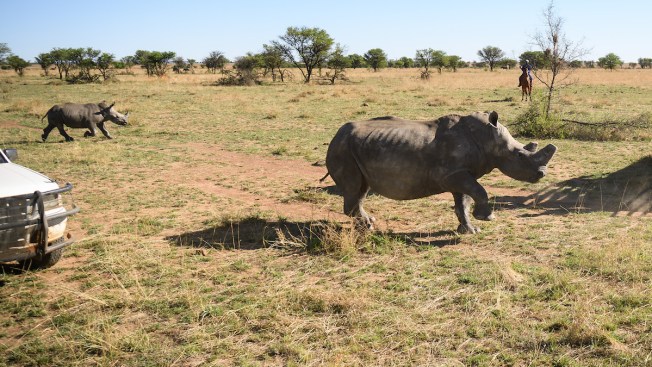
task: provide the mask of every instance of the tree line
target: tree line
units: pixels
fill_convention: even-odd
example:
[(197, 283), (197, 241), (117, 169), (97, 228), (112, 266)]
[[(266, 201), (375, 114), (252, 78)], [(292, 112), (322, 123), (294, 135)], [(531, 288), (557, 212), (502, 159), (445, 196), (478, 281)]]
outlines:
[[(196, 59), (185, 59), (171, 51), (157, 51), (137, 50), (134, 54), (117, 60), (113, 54), (90, 48), (54, 48), (35, 57), (35, 62), (40, 65), (45, 76), (49, 75), (52, 65), (57, 72), (59, 79), (71, 82), (93, 82), (111, 79), (118, 68), (130, 72), (134, 65), (143, 68), (148, 76), (164, 76), (170, 69), (176, 73), (194, 73), (197, 65), (210, 73), (219, 73), (223, 75), (222, 84), (250, 84), (258, 82), (261, 76), (271, 76), (274, 81), (284, 81), (293, 74), (287, 69), (295, 68), (299, 70), (305, 83), (309, 83), (317, 72), (318, 77), (334, 84), (336, 80), (346, 80), (346, 69), (369, 68), (375, 72), (385, 68), (419, 68), (422, 79), (428, 79), (433, 69), (440, 73), (445, 69), (455, 72), (458, 68), (469, 67), (487, 68), (491, 71), (498, 67), (510, 69), (527, 61), (535, 68), (549, 68), (551, 64), (550, 50), (523, 52), (517, 60), (507, 58), (499, 47), (487, 46), (477, 52), (481, 62), (466, 62), (456, 55), (448, 55), (445, 51), (428, 48), (416, 50), (414, 58), (405, 56), (398, 59), (389, 59), (382, 48), (373, 48), (362, 55), (354, 54), (344, 55), (344, 47), (337, 43), (323, 28), (289, 27), (285, 34), (263, 46), (263, 51), (257, 54), (249, 53), (234, 60), (232, 70), (224, 69), (231, 62), (221, 51), (213, 51), (198, 63)], [(569, 68), (585, 67), (592, 68), (596, 66), (612, 70), (623, 66), (624, 62), (613, 52), (596, 61), (567, 60)], [(6, 68), (13, 68), (21, 77), (29, 62), (13, 54), (7, 44), (0, 42), (0, 63)], [(638, 58), (638, 64), (630, 62), (629, 67), (652, 68), (652, 58)]]

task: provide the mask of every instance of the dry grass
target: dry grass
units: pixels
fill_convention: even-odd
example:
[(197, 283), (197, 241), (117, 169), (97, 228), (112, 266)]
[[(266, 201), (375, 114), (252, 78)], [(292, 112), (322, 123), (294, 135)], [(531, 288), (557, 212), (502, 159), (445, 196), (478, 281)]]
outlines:
[[(424, 83), (416, 70), (349, 71), (350, 83), (332, 86), (307, 85), (297, 82), (250, 87), (210, 87), (219, 75), (174, 75), (161, 79), (121, 75), (116, 83), (72, 86), (41, 78), (33, 68), (22, 79), (0, 71), (0, 146), (19, 148), (20, 163), (75, 185), (74, 198), (83, 211), (71, 221), (71, 229), (79, 239), (53, 269), (23, 273), (6, 266), (0, 274), (0, 365), (133, 366), (264, 365), (639, 366), (652, 365), (652, 292), (652, 228), (645, 184), (637, 188), (639, 201), (627, 196), (635, 179), (652, 173), (646, 162), (652, 146), (649, 140), (606, 142), (553, 140), (560, 149), (551, 163), (549, 176), (536, 186), (519, 183), (495, 172), (482, 179), (495, 203), (497, 221), (480, 223), (481, 234), (460, 236), (451, 230), (457, 227), (450, 194), (402, 203), (371, 195), (365, 204), (378, 220), (379, 232), (360, 234), (341, 213), (342, 202), (331, 182), (316, 184), (326, 170), (311, 163), (323, 161), (329, 139), (344, 121), (386, 115), (421, 119), (480, 110), (497, 110), (506, 124), (528, 108), (519, 101), (514, 72), (469, 70), (436, 74)], [(596, 122), (611, 116), (624, 119), (652, 111), (652, 73), (647, 70), (578, 70), (579, 83), (560, 94), (559, 112)], [(82, 138), (82, 131), (69, 132), (78, 139), (66, 145), (54, 131), (47, 144), (40, 143), (41, 117), (53, 103), (114, 100), (119, 111), (130, 110), (131, 127), (108, 127), (116, 139)]]

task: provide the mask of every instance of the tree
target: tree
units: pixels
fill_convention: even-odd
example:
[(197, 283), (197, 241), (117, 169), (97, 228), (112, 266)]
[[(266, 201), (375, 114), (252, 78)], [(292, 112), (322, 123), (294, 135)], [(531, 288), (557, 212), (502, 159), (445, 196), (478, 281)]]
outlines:
[(22, 77), (24, 74), (24, 70), (28, 65), (29, 67), (30, 63), (16, 55), (11, 55), (6, 58), (6, 60), (7, 64), (20, 76)]
[(224, 67), (229, 61), (222, 52), (218, 51), (213, 51), (205, 58), (204, 58), (202, 62), (207, 69), (207, 71), (212, 73), (216, 73), (218, 69), (222, 71)]
[(105, 81), (109, 79), (113, 76), (111, 69), (115, 59), (114, 55), (109, 53), (103, 53), (96, 59), (96, 66), (98, 70), (102, 76)]
[(300, 70), (304, 78), (304, 83), (309, 83), (315, 67), (321, 66), (327, 58), (334, 41), (325, 30), (318, 28), (309, 28), (305, 27), (299, 28), (293, 27), (289, 27), (284, 35), (279, 36), (281, 42), (277, 41), (272, 41), (272, 45), (278, 48), (288, 60)]
[(196, 64), (196, 60), (194, 59), (188, 59), (187, 61), (188, 67), (191, 73), (194, 74), (194, 65)]
[(53, 48), (50, 54), (52, 56), (53, 62), (57, 68), (59, 75), (59, 77), (62, 81), (64, 78), (68, 79), (70, 69), (73, 68), (74, 62), (74, 54), (73, 49), (69, 48)]
[(494, 67), (498, 61), (500, 61), (505, 55), (503, 51), (500, 48), (492, 46), (487, 46), (477, 52), (478, 56), (489, 65), (491, 71), (493, 71)]
[(35, 61), (40, 65), (43, 71), (45, 76), (49, 76), (49, 66), (53, 64), (54, 60), (51, 54), (49, 53), (40, 53), (36, 58), (35, 56)]
[(337, 79), (344, 80), (346, 79), (345, 73), (345, 69), (350, 66), (350, 60), (344, 56), (344, 48), (340, 44), (336, 44), (335, 49), (328, 58), (327, 62), (327, 66), (330, 70), (326, 75), (333, 85)]
[(451, 68), (452, 68), (455, 73), (462, 62), (462, 61), (461, 57), (456, 55), (448, 55), (450, 56), (446, 56), (446, 65)]
[(246, 55), (236, 59), (233, 66), (236, 71), (236, 76), (230, 75), (221, 79), (219, 83), (227, 85), (250, 85), (259, 84), (259, 73), (257, 70), (261, 64), (260, 56), (249, 53)]
[(652, 68), (652, 58), (640, 58), (639, 57), (638, 62), (642, 69), (643, 68)]
[(387, 65), (387, 57), (385, 53), (382, 49), (378, 48), (374, 48), (366, 52), (363, 56), (368, 66), (373, 69), (374, 73), (378, 71), (378, 69), (385, 68)]
[(610, 53), (605, 56), (598, 59), (598, 65), (603, 68), (608, 69), (613, 71), (615, 69), (623, 64), (623, 61), (614, 53)]
[(154, 74), (159, 77), (163, 76), (167, 73), (167, 69), (170, 61), (175, 57), (176, 53), (169, 51), (162, 52), (156, 51), (152, 51), (149, 55), (147, 60), (148, 64), (152, 65), (153, 67)]
[(434, 50), (430, 48), (427, 49), (417, 50), (415, 60), (418, 65), (424, 69), (421, 74), (422, 79), (430, 79), (430, 67), (437, 67), (440, 74), (442, 69), (442, 68), (446, 66), (446, 55), (444, 51), (438, 50)]
[(6, 57), (10, 55), (11, 55), (11, 50), (6, 43), (0, 43), (0, 64), (6, 62)]
[(415, 60), (416, 64), (425, 69), (421, 73), (421, 79), (430, 79), (430, 73), (429, 69), (432, 65), (432, 61), (433, 55), (434, 50), (430, 48), (428, 49), (416, 50)]
[(515, 68), (518, 64), (518, 62), (516, 60), (508, 58), (504, 58), (499, 61), (496, 65), (501, 67), (502, 68), (507, 69), (511, 69)]
[(446, 54), (444, 51), (438, 50), (434, 50), (432, 54), (432, 66), (436, 67), (438, 69), (438, 73), (440, 74), (442, 73), (442, 69), (447, 66), (447, 59)]
[(268, 73), (272, 75), (272, 80), (275, 82), (279, 76), (281, 82), (285, 82), (285, 71), (282, 69), (286, 62), (283, 55), (283, 51), (272, 45), (263, 44), (264, 51), (260, 55), (262, 66), (264, 70), (262, 75), (266, 76)]
[(349, 54), (351, 55), (346, 56), (349, 61), (350, 67), (354, 69), (361, 68), (366, 66), (366, 62), (363, 56), (362, 56), (358, 54)]
[(177, 73), (178, 74), (187, 69), (187, 64), (184, 58), (180, 56), (177, 56), (173, 61), (173, 71)]
[(67, 80), (71, 82), (80, 82), (84, 83), (89, 82), (94, 82), (98, 80), (100, 76), (93, 75), (92, 70), (97, 67), (97, 58), (103, 53), (99, 50), (88, 47), (90, 48), (80, 48), (70, 49), (69, 56), (73, 66), (79, 70), (78, 75)]
[(580, 60), (574, 60), (569, 63), (569, 65), (570, 67), (575, 69), (576, 68), (580, 68), (582, 67), (584, 63)]
[(125, 69), (126, 67), (127, 72), (130, 72), (133, 65), (137, 64), (137, 60), (135, 56), (124, 56), (120, 61), (122, 64), (123, 62)]
[(169, 62), (176, 56), (176, 52), (167, 51), (165, 52), (155, 51), (137, 50), (134, 56), (138, 64), (145, 68), (148, 76), (157, 75), (155, 76), (162, 77), (167, 73)]
[(543, 12), (545, 27), (544, 32), (539, 32), (533, 36), (533, 41), (536, 46), (543, 50), (546, 68), (534, 68), (534, 76), (547, 87), (547, 95), (545, 105), (545, 117), (549, 118), (553, 95), (556, 90), (573, 84), (575, 82), (569, 78), (575, 69), (568, 67), (573, 60), (578, 60), (588, 52), (583, 49), (581, 42), (573, 42), (569, 40), (563, 32), (563, 19), (555, 14), (552, 1)]
[(399, 60), (401, 63), (403, 68), (410, 68), (414, 67), (414, 60), (411, 58), (407, 57), (403, 56), (405, 57), (401, 57)]
[(527, 51), (522, 53), (519, 57), (519, 62), (521, 65), (525, 64), (526, 60), (530, 62), (528, 63), (534, 68), (545, 68), (549, 67), (547, 58), (545, 56), (544, 52), (540, 51)]

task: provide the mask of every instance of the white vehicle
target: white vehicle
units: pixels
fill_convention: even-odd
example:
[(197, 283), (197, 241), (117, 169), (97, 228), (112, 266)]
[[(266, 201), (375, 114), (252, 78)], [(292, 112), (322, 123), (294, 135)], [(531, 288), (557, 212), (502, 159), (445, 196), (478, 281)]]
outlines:
[(24, 268), (46, 268), (55, 264), (61, 257), (63, 248), (73, 242), (70, 234), (66, 234), (67, 217), (76, 214), (79, 210), (74, 204), (71, 210), (67, 210), (64, 206), (61, 194), (72, 189), (70, 182), (62, 188), (53, 180), (39, 173), (17, 164), (10, 162), (17, 157), (17, 151), (13, 149), (0, 150), (0, 262), (18, 261)]

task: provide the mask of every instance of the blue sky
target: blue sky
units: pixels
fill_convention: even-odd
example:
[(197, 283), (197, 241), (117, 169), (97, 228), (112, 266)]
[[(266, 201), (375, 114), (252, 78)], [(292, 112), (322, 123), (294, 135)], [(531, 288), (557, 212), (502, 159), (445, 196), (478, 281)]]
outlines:
[[(413, 57), (417, 49), (431, 48), (442, 50), (448, 54), (461, 56), (466, 61), (478, 60), (477, 51), (489, 45), (501, 48), (508, 57), (517, 58), (522, 52), (535, 49), (530, 38), (537, 32), (544, 30), (542, 13), (550, 0), (513, 1), (459, 0), (437, 1), (385, 0), (350, 0), (294, 1), (288, 0), (248, 1), (168, 0), (146, 1), (131, 0), (89, 1), (0, 0), (0, 43), (5, 43), (20, 57), (31, 60), (40, 53), (49, 51), (55, 47), (90, 47), (114, 54), (118, 58), (133, 54), (138, 49), (176, 52), (178, 56), (200, 60), (215, 50), (222, 51), (230, 60), (250, 52), (261, 52), (263, 44), (276, 40), (291, 26), (319, 27), (327, 31), (334, 40), (345, 46), (347, 53), (363, 53), (372, 48), (382, 48), (390, 58)], [(569, 40), (581, 41), (590, 52), (584, 59), (595, 60), (613, 51), (627, 62), (643, 57), (652, 57), (650, 23), (652, 19), (652, 0), (631, 0), (623, 2), (602, 0), (556, 0), (555, 12), (565, 20), (564, 29)]]

